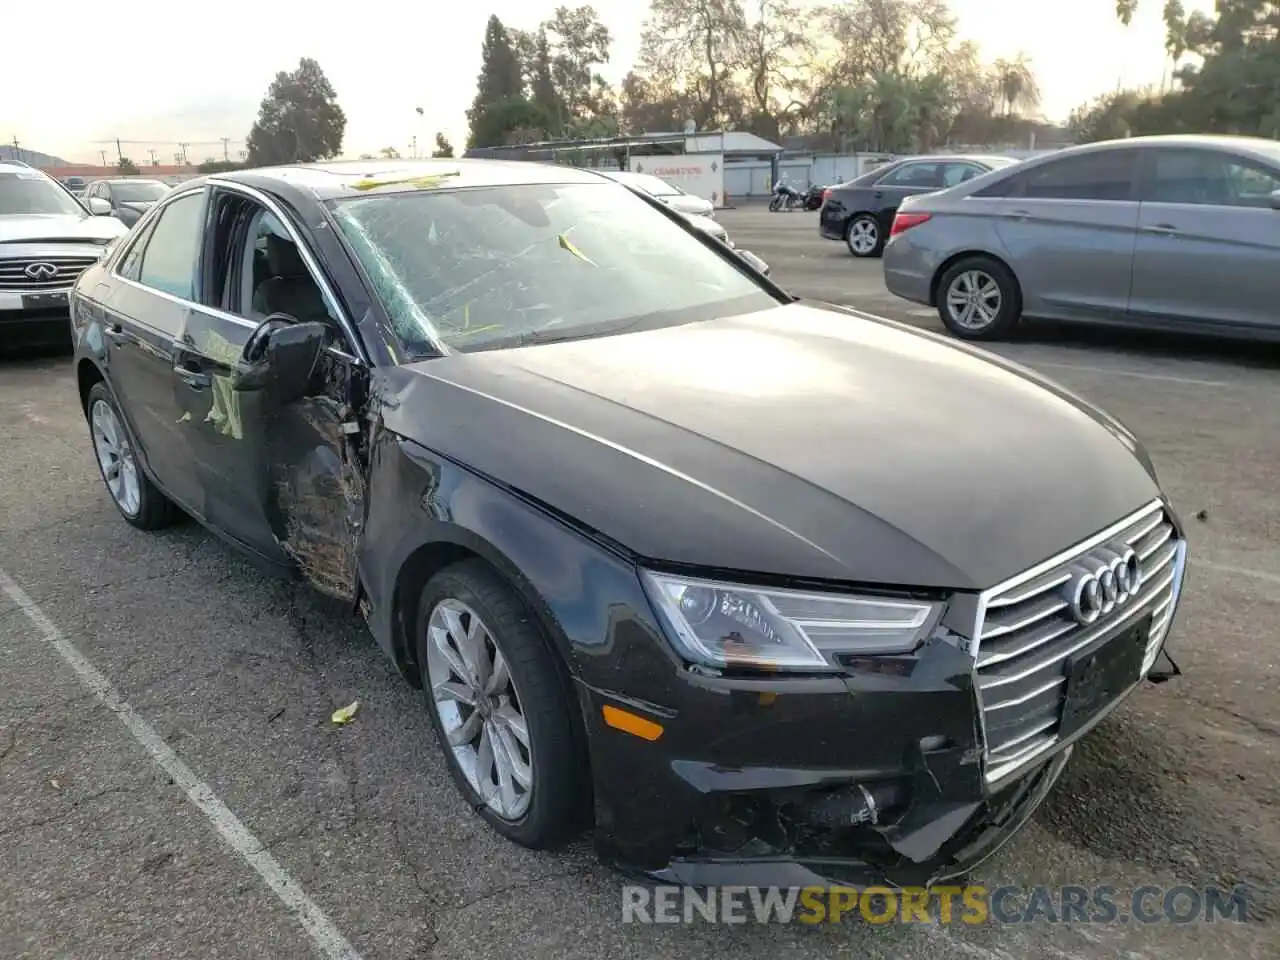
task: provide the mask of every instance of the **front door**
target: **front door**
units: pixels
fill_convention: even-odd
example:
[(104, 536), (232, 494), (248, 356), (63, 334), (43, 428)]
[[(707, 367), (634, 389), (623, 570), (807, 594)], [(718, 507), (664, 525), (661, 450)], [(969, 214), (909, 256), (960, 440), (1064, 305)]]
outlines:
[(1023, 310), (1025, 315), (1060, 320), (1124, 320), (1129, 301), (1139, 210), (1135, 187), (1137, 150), (1127, 148), (1070, 155), (1038, 165), (1000, 182), (1002, 200), (996, 229), (1023, 291)]
[(1280, 171), (1215, 149), (1153, 149), (1145, 166), (1130, 312), (1135, 319), (1245, 327), (1280, 326), (1276, 310), (1278, 285), (1275, 272), (1280, 260), (1280, 212), (1271, 208), (1271, 192), (1280, 189)]
[(205, 507), (203, 492), (191, 469), (190, 451), (180, 436), (179, 422), (182, 412), (175, 401), (172, 378), (176, 350), (196, 303), (195, 286), (206, 194), (199, 190), (175, 197), (137, 237), (123, 257), (103, 303), (105, 348), (113, 382), (129, 384), (116, 396), (145, 463), (162, 489), (187, 510), (201, 515)]
[[(359, 435), (353, 429), (362, 371), (337, 321), (337, 310), (302, 253), (300, 233), (254, 199), (220, 186), (214, 193), (209, 224), (210, 250), (204, 262), (210, 306), (194, 314), (178, 358), (189, 374), (177, 373), (177, 389), (188, 398), (182, 428), (197, 462), (214, 526), (267, 558), (296, 564), (320, 591), (345, 599), (355, 598), (355, 543), (363, 521), (363, 469)], [(266, 316), (282, 314), (299, 322), (316, 321), (327, 325), (331, 334), (307, 396), (284, 404), (268, 391), (235, 391), (235, 372), (247, 343)]]

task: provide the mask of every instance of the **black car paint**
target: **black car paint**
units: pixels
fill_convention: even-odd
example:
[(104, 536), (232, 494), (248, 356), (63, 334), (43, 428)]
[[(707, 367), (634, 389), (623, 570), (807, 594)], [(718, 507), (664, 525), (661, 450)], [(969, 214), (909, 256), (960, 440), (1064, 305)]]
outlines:
[[(187, 480), (164, 488), (220, 535), (276, 565), (295, 565), (316, 587), (362, 611), (377, 642), (413, 685), (422, 685), (408, 630), (422, 578), (459, 557), (480, 556), (507, 578), (542, 626), (560, 663), (590, 768), (596, 843), (604, 860), (681, 882), (783, 883), (785, 877), (895, 876), (919, 880), (950, 875), (990, 853), (1011, 831), (986, 829), (991, 799), (982, 784), (973, 673), (963, 631), (974, 619), (974, 591), (1070, 544), (1160, 494), (1149, 465), (1121, 427), (1068, 394), (1043, 390), (1013, 365), (984, 362), (979, 352), (884, 321), (796, 304), (765, 280), (780, 305), (769, 312), (611, 338), (402, 363), (405, 354), (316, 194), (283, 174), (252, 172), (185, 185), (183, 190), (237, 183), (270, 198), (301, 237), (358, 335), (344, 350), (329, 351), (312, 397), (273, 407), (270, 396), (246, 394), (240, 438), (174, 431), (170, 425), (195, 422), (199, 405), (176, 368), (210, 359), (201, 344), (211, 335), (242, 347), (252, 332), (245, 320), (168, 300), (159, 309), (183, 311), (185, 334), (170, 344), (133, 316), (157, 308), (109, 273), (120, 252), (81, 281), (75, 301), (76, 362), (83, 395), (96, 378), (106, 378), (150, 475), (193, 465)], [(931, 638), (911, 655), (850, 661), (841, 675), (710, 675), (681, 663), (640, 584), (639, 564), (785, 584), (884, 591), (950, 599)], [(765, 796), (785, 808), (810, 792), (888, 776), (911, 783), (916, 799), (872, 853), (753, 838), (763, 854), (708, 857), (689, 847), (690, 826), (716, 821), (715, 804)], [(653, 744), (605, 726), (600, 707), (620, 703), (665, 725), (663, 739)], [(1012, 819), (1029, 814), (1062, 767), (1066, 747), (1026, 780)], [(952, 489), (959, 470), (974, 504), (938, 502), (937, 489)], [(715, 381), (710, 363), (725, 348), (746, 362)], [(683, 374), (674, 376), (659, 358), (682, 360)], [(988, 439), (1001, 430), (1010, 446), (1002, 453)]]
[(867, 213), (875, 217), (882, 245), (888, 237), (899, 206), (906, 197), (940, 190), (941, 186), (919, 187), (884, 185), (880, 181), (907, 164), (924, 160), (943, 162), (970, 163), (985, 170), (993, 169), (992, 165), (980, 158), (963, 156), (929, 157), (912, 156), (882, 165), (846, 183), (832, 186), (820, 209), (818, 230), (823, 238), (844, 241), (854, 218)]

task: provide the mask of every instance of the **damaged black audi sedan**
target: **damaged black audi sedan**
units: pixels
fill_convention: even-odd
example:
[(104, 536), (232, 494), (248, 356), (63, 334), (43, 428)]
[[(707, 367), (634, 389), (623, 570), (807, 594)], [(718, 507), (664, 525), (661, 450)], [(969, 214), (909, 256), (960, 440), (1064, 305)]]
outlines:
[(185, 182), (146, 213), (130, 236), (81, 277), (71, 299), (78, 383), (94, 452), (109, 494), (128, 523), (151, 530), (187, 513), (239, 548), (351, 605), (410, 683), (420, 688), (454, 780), (468, 802), (501, 834), (528, 847), (552, 846), (591, 824), (600, 856), (629, 871), (691, 885), (940, 880), (968, 871), (1017, 831), (1053, 786), (1074, 744), (1142, 683), (1178, 672), (1164, 649), (1187, 565), (1184, 533), (1141, 446), (1118, 421), (1027, 370), (967, 346), (853, 310), (799, 301), (676, 214), (593, 172), (523, 163), (444, 161), (339, 163), (241, 171)]

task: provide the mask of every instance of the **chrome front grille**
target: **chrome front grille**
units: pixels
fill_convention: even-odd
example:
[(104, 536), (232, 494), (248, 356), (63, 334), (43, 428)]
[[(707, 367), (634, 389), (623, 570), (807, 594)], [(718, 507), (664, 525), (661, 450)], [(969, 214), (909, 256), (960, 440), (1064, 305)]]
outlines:
[[(1101, 638), (1121, 631), (1150, 614), (1152, 621), (1142, 675), (1151, 669), (1175, 609), (1186, 548), (1161, 502), (1154, 503), (1057, 558), (987, 592), (981, 599), (974, 647), (976, 676), (983, 715), (987, 781), (995, 784), (1056, 744), (1066, 692), (1066, 659)], [(1132, 548), (1139, 559), (1142, 575), (1137, 594), (1107, 610), (1093, 622), (1082, 626), (1072, 611), (1070, 586), (1079, 571), (1100, 566), (1127, 547)]]
[[(86, 269), (97, 262), (97, 256), (74, 256), (30, 257), (6, 259), (0, 259), (0, 290), (22, 290), (33, 291), (65, 289), (71, 286)], [(46, 264), (52, 266), (55, 272), (50, 276), (33, 277), (27, 273), (27, 269), (37, 264)]]

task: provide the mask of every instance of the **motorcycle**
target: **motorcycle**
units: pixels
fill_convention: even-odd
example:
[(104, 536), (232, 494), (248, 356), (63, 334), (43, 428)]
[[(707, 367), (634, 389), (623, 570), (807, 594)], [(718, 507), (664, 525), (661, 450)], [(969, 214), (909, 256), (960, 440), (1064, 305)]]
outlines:
[(813, 184), (805, 194), (803, 208), (806, 211), (811, 211), (818, 210), (824, 203), (828, 189), (827, 187)]
[(805, 197), (797, 190), (784, 182), (780, 182), (774, 187), (769, 205), (769, 211), (776, 212), (783, 210), (789, 210), (798, 205), (802, 205)]

